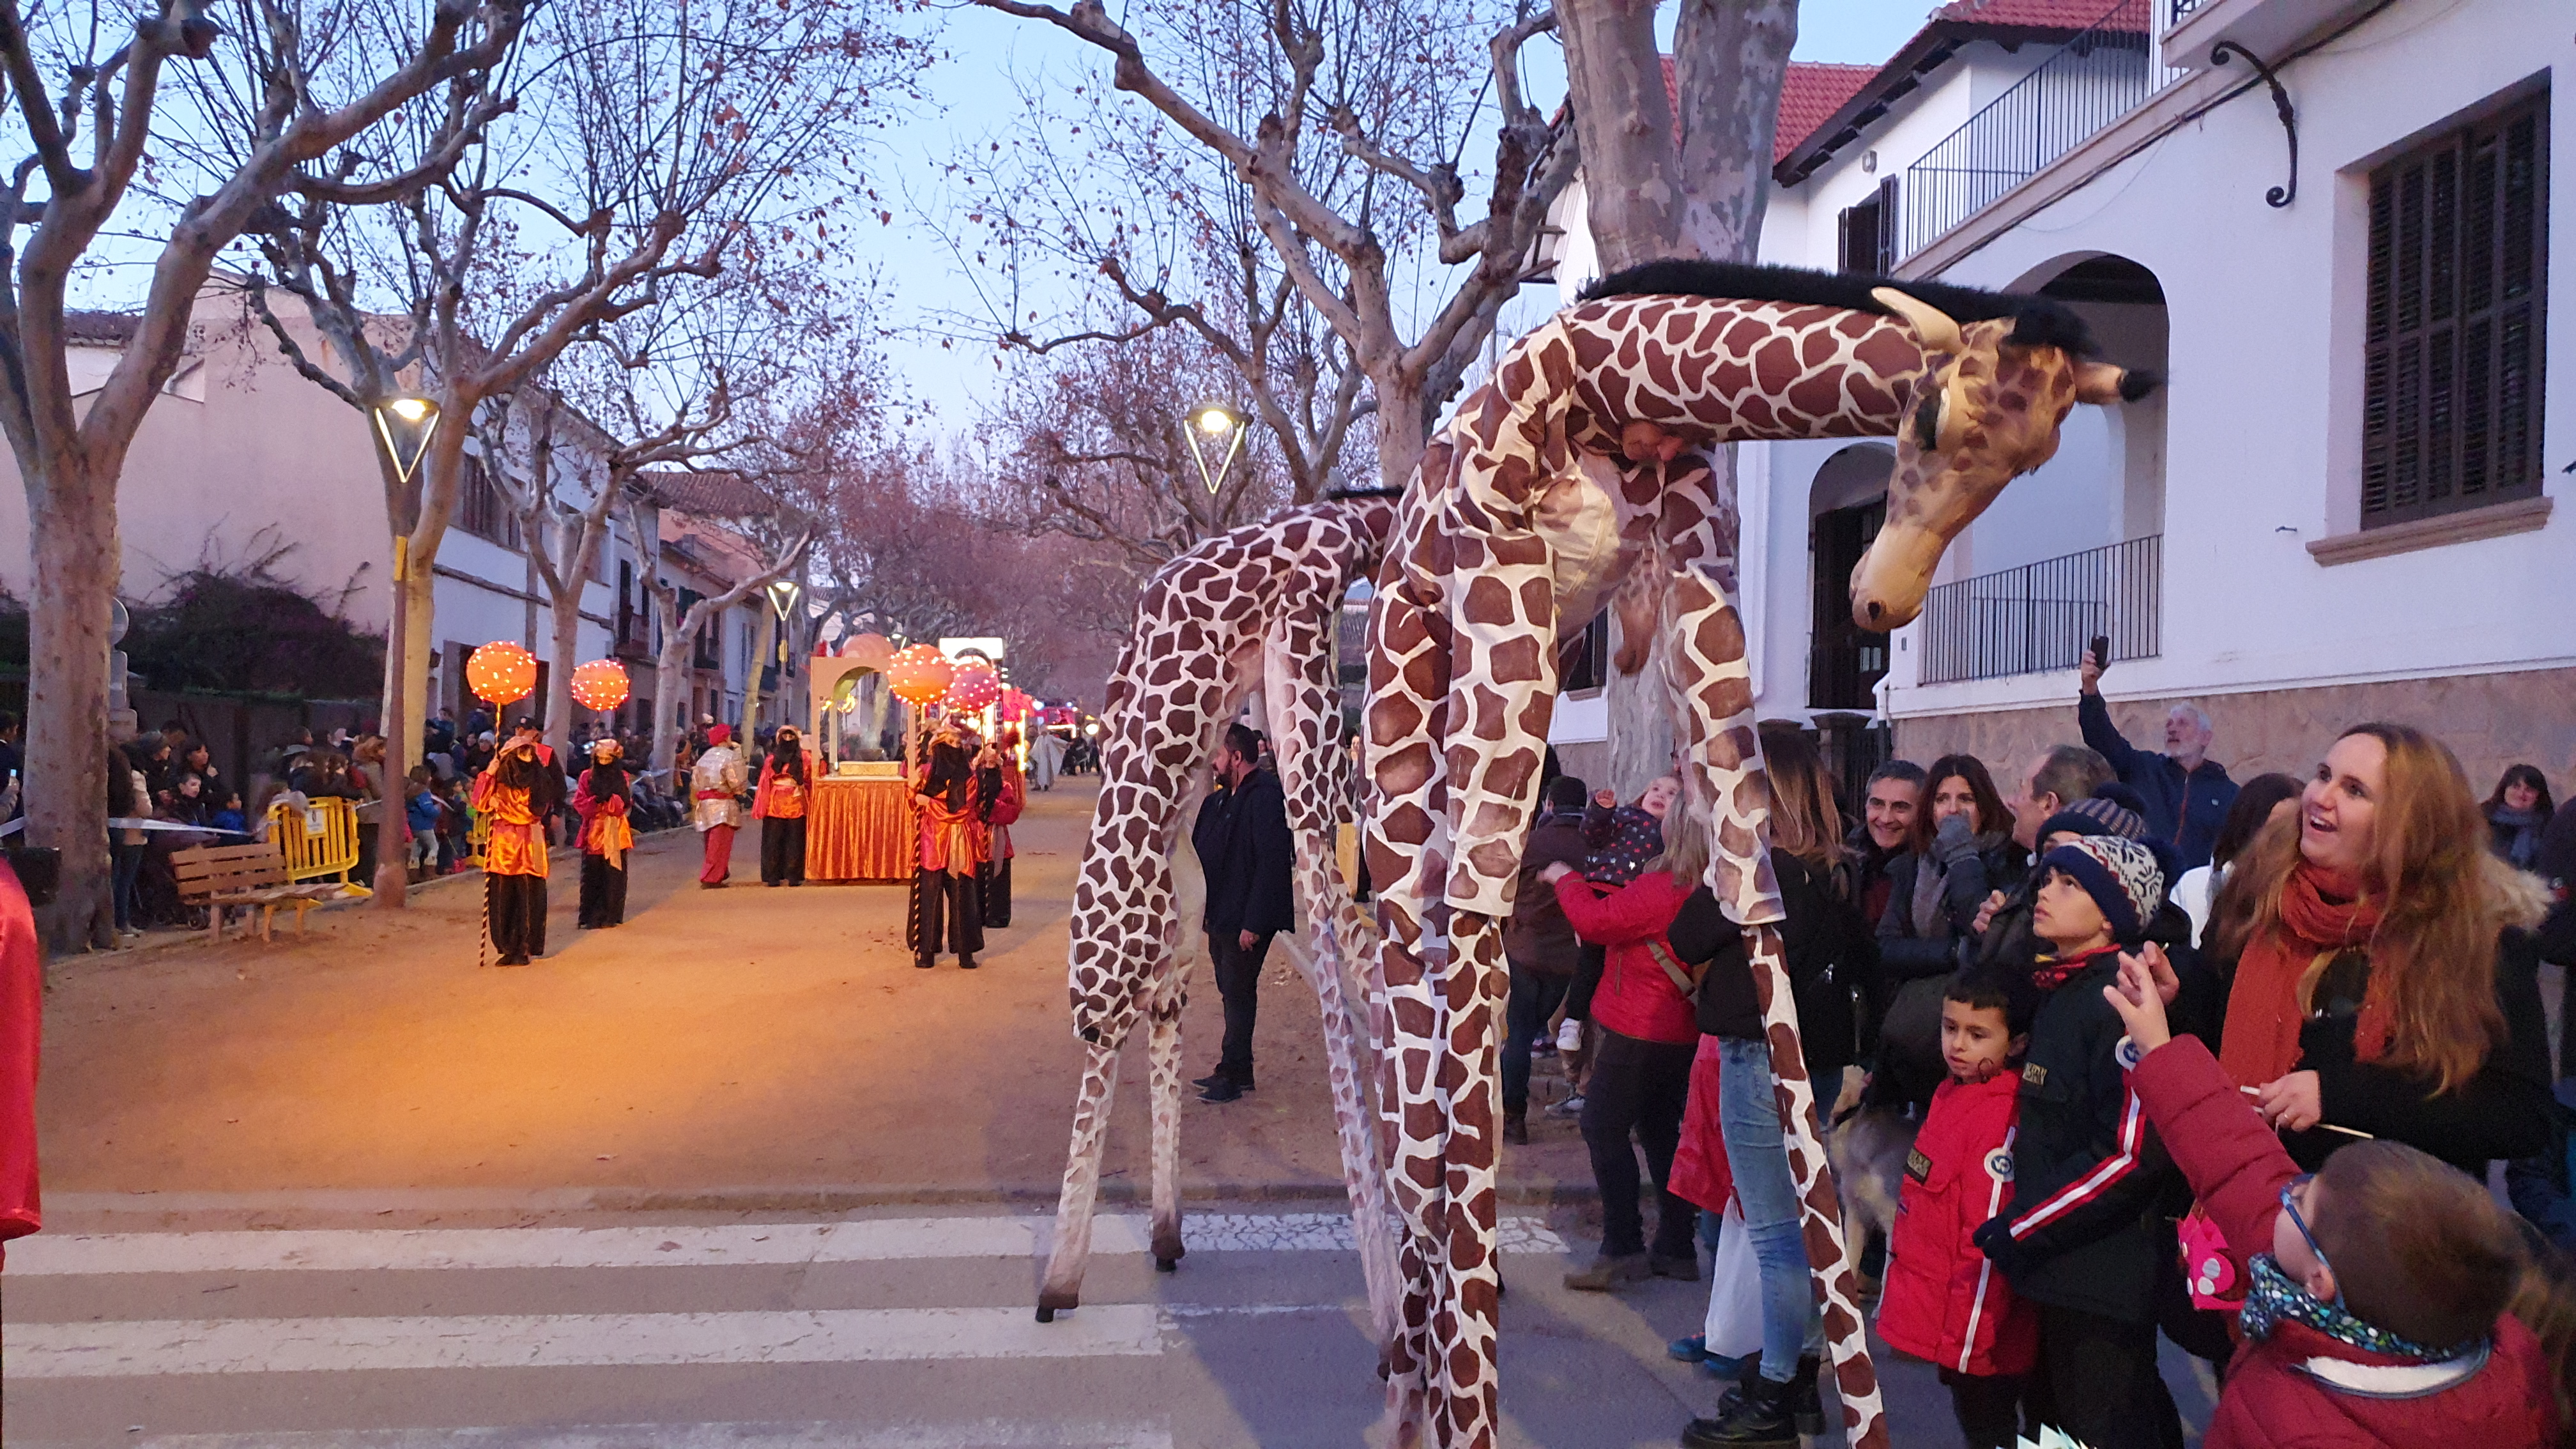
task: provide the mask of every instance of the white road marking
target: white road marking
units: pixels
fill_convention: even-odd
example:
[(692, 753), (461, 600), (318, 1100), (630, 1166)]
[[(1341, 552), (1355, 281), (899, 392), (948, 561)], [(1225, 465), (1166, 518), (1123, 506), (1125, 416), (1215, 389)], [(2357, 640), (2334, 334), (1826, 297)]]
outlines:
[(951, 1424), (887, 1427), (842, 1423), (763, 1424), (759, 1423), (658, 1424), (149, 1435), (127, 1440), (138, 1449), (1052, 1449), (1172, 1449), (1176, 1441), (1167, 1426), (1151, 1424), (991, 1420)]
[(1150, 1303), (1091, 1306), (1041, 1326), (1026, 1307), (615, 1314), (542, 1316), (359, 1317), (10, 1324), (7, 1333), (7, 1373), (12, 1380), (121, 1378), (191, 1374), (761, 1364), (1153, 1356), (1164, 1352), (1165, 1320)]
[[(35, 1235), (10, 1244), (8, 1272), (13, 1276), (39, 1276), (306, 1271), (613, 1269), (685, 1266), (796, 1265), (863, 1261), (1023, 1258), (1047, 1253), (1052, 1242), (1053, 1218), (1033, 1216), (858, 1219), (829, 1223), (658, 1227), (256, 1231)], [(1347, 1215), (1311, 1214), (1210, 1214), (1185, 1218), (1184, 1241), (1189, 1252), (1288, 1251), (1356, 1251)], [(1094, 1220), (1094, 1256), (1132, 1256), (1148, 1252), (1151, 1222), (1143, 1215), (1105, 1215)], [(1499, 1223), (1498, 1244), (1506, 1253), (1564, 1254), (1565, 1242), (1538, 1217), (1513, 1217)]]

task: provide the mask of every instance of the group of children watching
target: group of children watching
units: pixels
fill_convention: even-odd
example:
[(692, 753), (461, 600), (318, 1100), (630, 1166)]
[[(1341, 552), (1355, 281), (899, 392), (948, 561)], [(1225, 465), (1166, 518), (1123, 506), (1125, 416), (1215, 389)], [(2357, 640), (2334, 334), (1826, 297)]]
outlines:
[(2190, 1290), (2236, 1310), (2241, 1343), (2203, 1442), (2209, 1446), (2367, 1444), (2494, 1449), (2560, 1442), (2573, 1302), (2555, 1263), (2479, 1183), (2422, 1151), (2390, 1141), (2353, 1140), (2305, 1175), (2202, 1041), (2174, 1034), (2166, 1013), (2183, 985), (2145, 931), (2165, 897), (2164, 869), (2147, 844), (2115, 836), (2050, 836), (2031, 913), (2038, 965), (1972, 964), (1947, 983), (1940, 1022), (1944, 1080), (1907, 1158), (1877, 1325), (1892, 1348), (1937, 1364), (1969, 1446), (2003, 1446), (2055, 1424), (2093, 1448), (2181, 1445), (2180, 1422), (2157, 1368), (2159, 1261), (2171, 1242), (2150, 1228), (2161, 1205), (2189, 1196), (2205, 1229)]

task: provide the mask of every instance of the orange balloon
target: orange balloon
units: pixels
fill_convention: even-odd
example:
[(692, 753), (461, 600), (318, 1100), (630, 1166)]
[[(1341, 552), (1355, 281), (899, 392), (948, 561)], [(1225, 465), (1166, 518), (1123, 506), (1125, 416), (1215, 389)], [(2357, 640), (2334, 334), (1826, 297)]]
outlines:
[(868, 668), (881, 671), (887, 669), (895, 655), (894, 647), (884, 636), (872, 633), (862, 633), (845, 642), (841, 651), (842, 657), (849, 658)]
[(583, 663), (574, 670), (570, 682), (571, 695), (584, 707), (603, 712), (615, 710), (629, 697), (629, 680), (624, 666), (615, 660), (601, 659)]
[(466, 679), (476, 696), (495, 705), (506, 705), (527, 697), (535, 688), (538, 662), (527, 649), (513, 641), (493, 641), (475, 650), (466, 663)]
[(934, 645), (914, 644), (893, 654), (885, 670), (891, 687), (896, 696), (915, 706), (923, 706), (938, 701), (949, 691), (956, 670)]

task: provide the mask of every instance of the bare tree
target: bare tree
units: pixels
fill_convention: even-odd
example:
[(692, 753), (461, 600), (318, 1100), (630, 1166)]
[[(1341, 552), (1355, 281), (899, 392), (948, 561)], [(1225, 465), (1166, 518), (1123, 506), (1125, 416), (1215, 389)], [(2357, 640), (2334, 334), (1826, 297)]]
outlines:
[(685, 696), (684, 680), (698, 632), (758, 590), (800, 566), (815, 533), (812, 521), (789, 512), (736, 479), (742, 501), (720, 506), (708, 517), (768, 525), (758, 558), (742, 569), (727, 590), (682, 606), (679, 585), (663, 575), (659, 516), (643, 499), (628, 499), (630, 526), (643, 549), (646, 566), (639, 572), (661, 632), (657, 658), (651, 768), (666, 775), (674, 767), (683, 712), (677, 705)]
[[(511, 51), (521, 28), (524, 0), (438, 0), (434, 7), (371, 1), (425, 17), (398, 46), (356, 46), (351, 20), (369, 4), (210, 4), (205, 0), (159, 0), (130, 21), (121, 8), (68, 6), (30, 21), (17, 0), (0, 0), (0, 73), (11, 96), (10, 137), (23, 149), (0, 204), (0, 417), (28, 493), (35, 559), (27, 804), (29, 841), (62, 851), (64, 886), (45, 928), (54, 949), (107, 938), (109, 920), (101, 724), (108, 702), (108, 626), (121, 568), (116, 506), (119, 477), (137, 428), (182, 355), (196, 302), (224, 248), (336, 147), (347, 146), (414, 98), (443, 85), (479, 91), (482, 76)], [(178, 186), (203, 185), (155, 222), (127, 223), (160, 240), (139, 317), (104, 385), (75, 401), (66, 355), (66, 298), (76, 270), (124, 205), (149, 157), (162, 158)], [(192, 61), (230, 105), (189, 107), (163, 87), (171, 61)], [(358, 166), (349, 175), (376, 184), (420, 184), (453, 159), (426, 155), (408, 167)]]
[[(456, 167), (439, 187), (354, 187), (334, 178), (298, 186), (296, 209), (279, 211), (259, 239), (264, 271), (251, 299), (300, 373), (358, 409), (374, 409), (408, 368), (445, 418), (411, 484), (387, 490), (388, 521), (408, 558), (394, 615), (404, 624), (388, 670), (386, 736), (405, 765), (416, 746), (432, 642), (433, 565), (457, 494), (469, 424), (483, 404), (528, 382), (577, 340), (662, 303), (669, 287), (746, 263), (767, 247), (799, 248), (830, 206), (849, 135), (892, 42), (854, 26), (844, 0), (705, 0), (674, 27), (661, 0), (560, 0), (543, 11), (527, 51), (500, 84), (522, 124), (470, 126), (457, 103), (413, 108), (409, 144), (422, 155), (453, 155)], [(269, 310), (270, 287), (301, 300), (341, 370), (309, 357)], [(399, 316), (368, 309), (381, 296)]]
[[(1418, 461), (1432, 415), (1472, 365), (1501, 308), (1527, 276), (1549, 203), (1572, 177), (1571, 128), (1548, 121), (1524, 96), (1516, 60), (1523, 44), (1555, 25), (1553, 12), (1521, 10), (1489, 26), (1482, 71), (1499, 112), (1490, 182), (1480, 218), (1460, 223), (1466, 187), (1444, 144), (1464, 127), (1424, 122), (1420, 97), (1470, 95), (1454, 42), (1471, 10), (1410, 0), (1321, 0), (1311, 5), (1158, 3), (1132, 9), (1156, 37), (1155, 49), (1110, 16), (1102, 0), (1075, 0), (1065, 9), (1031, 0), (974, 0), (982, 7), (1054, 26), (1110, 54), (1114, 87), (1138, 97), (1241, 180), (1252, 222), (1306, 301), (1339, 337), (1366, 376), (1376, 409), (1378, 467), (1389, 486), (1402, 486)], [(1406, 223), (1427, 217), (1438, 263), (1468, 270), (1409, 342), (1406, 261), (1417, 260)], [(1359, 181), (1321, 163), (1327, 146), (1358, 165)], [(1225, 117), (1257, 117), (1248, 128)]]

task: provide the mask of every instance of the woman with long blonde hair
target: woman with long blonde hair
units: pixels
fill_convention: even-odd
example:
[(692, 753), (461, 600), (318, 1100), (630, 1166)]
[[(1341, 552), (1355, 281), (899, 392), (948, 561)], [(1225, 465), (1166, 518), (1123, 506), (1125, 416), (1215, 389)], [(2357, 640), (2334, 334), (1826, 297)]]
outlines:
[(2231, 978), (2219, 1061), (2309, 1166), (2359, 1134), (2402, 1141), (2482, 1176), (2486, 1160), (2537, 1153), (2549, 1140), (2549, 1072), (2535, 951), (2526, 932), (2543, 906), (2535, 884), (2489, 854), (2485, 824), (2455, 756), (2435, 738), (2409, 726), (2366, 722), (2340, 735), (2305, 788), (2297, 813), (2267, 825), (2227, 878), (2212, 923), (2213, 957)]

